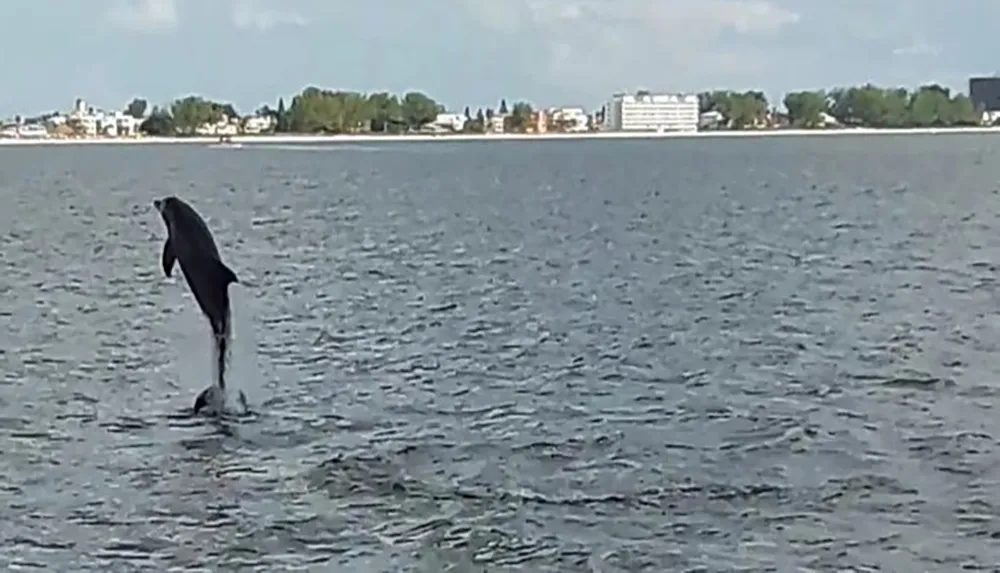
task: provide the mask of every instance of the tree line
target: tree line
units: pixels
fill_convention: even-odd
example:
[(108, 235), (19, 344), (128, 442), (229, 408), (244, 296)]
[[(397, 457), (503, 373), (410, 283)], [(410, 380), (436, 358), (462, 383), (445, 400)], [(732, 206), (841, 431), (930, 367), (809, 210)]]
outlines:
[(714, 91), (699, 94), (700, 112), (716, 111), (724, 118), (719, 127), (723, 129), (750, 129), (767, 126), (774, 127), (775, 118), (782, 118), (787, 126), (806, 129), (826, 127), (832, 117), (839, 125), (854, 127), (887, 128), (971, 126), (981, 124), (982, 115), (964, 93), (952, 93), (949, 88), (935, 84), (924, 85), (912, 91), (905, 88), (885, 88), (868, 84), (860, 86), (835, 88), (830, 90), (800, 91), (787, 93), (781, 102), (786, 110), (784, 114), (778, 113), (761, 91)]
[[(274, 108), (266, 104), (255, 111), (253, 115), (271, 118), (269, 132), (323, 134), (375, 133), (396, 134), (419, 130), (435, 120), (446, 108), (427, 94), (414, 91), (399, 96), (387, 92), (365, 93), (307, 87), (286, 105), (284, 98), (280, 98)], [(126, 108), (126, 114), (144, 118), (139, 130), (149, 136), (193, 135), (200, 126), (241, 118), (232, 104), (212, 101), (198, 96), (190, 95), (176, 100), (168, 106), (155, 106), (145, 117), (147, 102), (136, 98)], [(463, 131), (471, 133), (484, 133), (490, 129), (492, 117), (503, 116), (505, 131), (524, 131), (529, 125), (534, 110), (527, 102), (517, 102), (509, 109), (506, 101), (502, 100), (496, 112), (492, 108), (480, 109), (474, 113), (466, 106)]]
[[(831, 121), (850, 127), (894, 128), (979, 125), (982, 117), (967, 96), (936, 84), (925, 85), (913, 90), (902, 88), (885, 88), (867, 84), (860, 86), (786, 93), (781, 101), (783, 113), (760, 91), (713, 91), (699, 94), (699, 109), (703, 113), (715, 110), (722, 119), (715, 128), (740, 130), (770, 127), (821, 128), (829, 126)], [(413, 91), (400, 95), (385, 92), (367, 93), (306, 87), (287, 104), (281, 97), (275, 106), (263, 105), (253, 115), (271, 118), (269, 132), (322, 134), (381, 133), (396, 134), (421, 130), (446, 109), (426, 93)], [(127, 104), (126, 113), (143, 120), (140, 130), (149, 135), (192, 135), (202, 125), (241, 117), (233, 105), (192, 95), (178, 99), (166, 106), (156, 106), (147, 114), (147, 101), (138, 98)], [(463, 133), (483, 133), (498, 129), (494, 118), (503, 117), (502, 129), (507, 132), (531, 131), (535, 111), (529, 102), (519, 101), (510, 106), (502, 99), (497, 108), (464, 109)], [(547, 131), (561, 131), (569, 127), (551, 120)]]

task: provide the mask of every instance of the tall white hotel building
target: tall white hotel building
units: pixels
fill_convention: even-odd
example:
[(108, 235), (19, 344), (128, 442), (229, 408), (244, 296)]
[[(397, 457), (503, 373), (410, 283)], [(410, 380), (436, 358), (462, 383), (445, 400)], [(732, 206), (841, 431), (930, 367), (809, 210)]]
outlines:
[(615, 93), (606, 105), (603, 126), (605, 131), (680, 131), (684, 132), (697, 131), (699, 122), (699, 103), (697, 95), (689, 94), (653, 94), (642, 90), (634, 94)]

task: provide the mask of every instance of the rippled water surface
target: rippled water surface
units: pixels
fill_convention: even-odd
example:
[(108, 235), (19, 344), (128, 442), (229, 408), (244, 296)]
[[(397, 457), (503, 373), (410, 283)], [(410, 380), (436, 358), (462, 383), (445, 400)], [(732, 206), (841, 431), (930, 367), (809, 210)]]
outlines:
[[(992, 570), (1000, 560), (1000, 394), (996, 265), (1000, 257), (1000, 140), (987, 136), (887, 137), (874, 138), (393, 144), (323, 148), (79, 147), (0, 148), (0, 358), (3, 364), (0, 397), (0, 564), (4, 570), (91, 571), (239, 570), (252, 571), (925, 571)], [(239, 311), (250, 318), (257, 351), (241, 355), (242, 367), (263, 379), (259, 416), (226, 426), (185, 416), (202, 381), (184, 382), (194, 358), (177, 348), (208, 346), (208, 333), (185, 283), (164, 277), (158, 262), (165, 234), (151, 201), (175, 193), (202, 211), (245, 289)]]

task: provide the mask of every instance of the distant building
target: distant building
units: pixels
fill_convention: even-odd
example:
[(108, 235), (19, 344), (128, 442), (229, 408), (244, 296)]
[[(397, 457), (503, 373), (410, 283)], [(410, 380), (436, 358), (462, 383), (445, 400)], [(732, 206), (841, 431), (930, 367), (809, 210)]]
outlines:
[(237, 135), (240, 129), (240, 118), (229, 118), (226, 114), (222, 114), (220, 118), (214, 122), (207, 122), (196, 127), (194, 131), (198, 136), (230, 136)]
[(505, 123), (506, 115), (496, 114), (489, 118), (487, 122), (487, 133), (502, 134), (505, 132)]
[(442, 128), (451, 130), (456, 132), (460, 132), (464, 129), (466, 121), (464, 114), (458, 113), (439, 113), (431, 124), (433, 125)]
[(539, 134), (548, 132), (549, 114), (543, 110), (536, 110), (532, 112), (527, 131)]
[(680, 131), (684, 132), (697, 131), (699, 123), (699, 104), (697, 96), (692, 94), (653, 94), (649, 92), (641, 91), (634, 94), (615, 93), (606, 106), (604, 118), (604, 129), (608, 131)]
[(0, 128), (0, 138), (31, 139), (35, 139), (48, 138), (50, 135), (47, 129), (42, 125), (35, 123), (30, 124), (15, 125), (6, 125)]
[(34, 139), (47, 138), (51, 135), (43, 125), (37, 124), (22, 125), (18, 129), (18, 136), (22, 138), (30, 138)]
[(969, 79), (969, 97), (978, 112), (983, 114), (984, 123), (995, 124), (1000, 118), (1000, 77), (974, 77)]
[(969, 95), (970, 99), (978, 111), (1000, 112), (1000, 77), (974, 77), (969, 79)]
[(589, 119), (585, 109), (578, 107), (563, 107), (561, 108), (554, 108), (549, 111), (551, 119), (551, 124), (558, 127), (560, 131), (571, 132), (586, 132), (589, 128)]
[(254, 115), (243, 118), (243, 126), (242, 131), (246, 134), (260, 134), (271, 130), (275, 124), (274, 118), (269, 115)]
[(726, 118), (722, 113), (716, 110), (711, 110), (700, 114), (699, 119), (699, 129), (705, 130), (718, 129), (726, 126)]

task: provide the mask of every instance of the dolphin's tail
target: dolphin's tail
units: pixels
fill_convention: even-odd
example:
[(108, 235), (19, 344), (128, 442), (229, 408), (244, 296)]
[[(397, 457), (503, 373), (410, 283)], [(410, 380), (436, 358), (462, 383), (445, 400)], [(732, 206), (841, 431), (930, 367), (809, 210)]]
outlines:
[(240, 408), (235, 410), (230, 410), (228, 404), (224, 391), (220, 389), (217, 384), (213, 384), (201, 392), (197, 397), (194, 406), (194, 411), (195, 415), (202, 414), (213, 416), (223, 415), (227, 413), (245, 414), (250, 412), (250, 408), (244, 391), (239, 391), (237, 397), (237, 404)]
[[(225, 377), (231, 336), (231, 326), (230, 314), (227, 309), (222, 321), (212, 323), (213, 338), (216, 362), (216, 381), (198, 395), (194, 408), (196, 414), (203, 410), (207, 412), (220, 413), (225, 408), (226, 400), (226, 381)], [(245, 396), (241, 391), (239, 397), (245, 407), (246, 401)]]
[(221, 324), (213, 325), (217, 365), (216, 369), (217, 377), (217, 384), (221, 389), (225, 390), (226, 386), (225, 376), (229, 350), (229, 345), (231, 337), (231, 316), (228, 308), (227, 308)]

